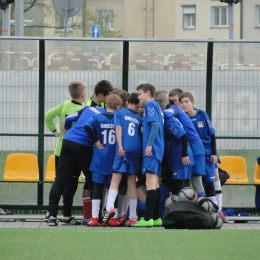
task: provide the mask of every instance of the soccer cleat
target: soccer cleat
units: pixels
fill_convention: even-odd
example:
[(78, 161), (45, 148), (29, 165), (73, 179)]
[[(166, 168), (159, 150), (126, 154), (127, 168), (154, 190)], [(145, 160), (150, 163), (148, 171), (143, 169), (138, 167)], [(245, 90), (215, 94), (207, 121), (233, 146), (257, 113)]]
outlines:
[(61, 220), (61, 223), (64, 225), (80, 225), (82, 224), (73, 217), (65, 217), (63, 216)]
[(47, 222), (48, 222), (49, 217), (50, 217), (49, 213), (48, 211), (45, 215), (44, 221)]
[(119, 218), (118, 217), (118, 222), (119, 222), (121, 226), (125, 225), (126, 220), (126, 216), (124, 215), (122, 216)]
[(139, 221), (132, 225), (130, 226), (135, 227), (153, 227), (153, 219), (147, 220), (149, 221), (144, 220), (143, 216)]
[(57, 220), (55, 217), (51, 216), (50, 216), (48, 220), (48, 226), (57, 226), (58, 225)]
[(109, 225), (112, 227), (120, 227), (121, 226), (119, 220), (118, 222), (118, 218), (111, 218), (109, 221)]
[(224, 213), (222, 212), (224, 211), (220, 211), (219, 214), (224, 224), (225, 223), (229, 223), (229, 222), (226, 217)]
[(99, 226), (98, 218), (91, 218), (89, 222), (88, 221), (87, 226), (93, 227), (98, 226)]
[(128, 226), (129, 227), (138, 222), (138, 220), (136, 219), (129, 219), (125, 222), (125, 226)]
[(114, 208), (110, 208), (105, 215), (102, 222), (102, 226), (105, 227), (109, 225), (109, 220), (114, 217), (115, 213), (115, 209)]
[(162, 220), (163, 219), (159, 218), (155, 220), (153, 220), (153, 226), (158, 226), (156, 227), (162, 226)]
[(91, 219), (92, 218), (88, 219), (84, 218), (84, 217), (83, 215), (81, 225), (87, 225), (88, 223)]

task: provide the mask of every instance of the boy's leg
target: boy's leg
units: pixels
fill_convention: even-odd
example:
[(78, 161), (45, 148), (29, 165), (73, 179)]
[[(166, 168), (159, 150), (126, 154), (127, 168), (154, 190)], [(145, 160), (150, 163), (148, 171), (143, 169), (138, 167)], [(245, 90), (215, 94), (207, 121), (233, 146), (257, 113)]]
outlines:
[(93, 147), (87, 147), (85, 153), (84, 151), (83, 159), (81, 156), (80, 163), (80, 167), (85, 177), (85, 183), (83, 189), (82, 197), (83, 205), (83, 221), (82, 219), (83, 224), (87, 224), (88, 220), (90, 220), (91, 216), (92, 207), (91, 196), (91, 191), (93, 187), (92, 174), (92, 173), (89, 168), (92, 160), (93, 152)]
[(224, 223), (229, 223), (226, 217), (222, 211), (222, 190), (221, 183), (219, 177), (218, 168), (216, 165), (215, 170), (215, 179), (214, 184), (215, 194), (217, 202), (217, 204), (219, 208), (219, 210), (218, 210), (221, 217)]
[[(67, 223), (71, 218), (71, 211), (73, 202), (73, 198), (77, 189), (78, 183), (78, 179), (82, 170), (86, 177), (89, 177), (85, 179), (88, 180), (88, 184), (89, 182), (89, 178), (91, 178), (91, 185), (92, 183), (92, 174), (91, 172), (87, 174), (86, 172), (89, 172), (89, 169), (92, 157), (93, 151), (93, 147), (90, 147), (73, 142), (69, 142), (71, 143), (71, 158), (74, 162), (77, 167), (74, 167), (74, 171), (72, 175), (70, 180), (64, 189), (63, 193), (64, 211), (64, 216), (68, 217), (67, 218), (67, 219), (68, 220), (64, 219)], [(89, 219), (91, 216), (91, 203), (90, 196), (88, 201), (90, 205), (89, 210)]]
[[(66, 140), (64, 140), (60, 157), (60, 160), (58, 169), (55, 180), (50, 191), (49, 198), (49, 214), (52, 218), (52, 220), (57, 218), (58, 205), (60, 200), (60, 198), (63, 193), (64, 189), (67, 184), (70, 177), (74, 175), (75, 171), (77, 172), (77, 165), (73, 159), (71, 155), (72, 145), (71, 147), (71, 142), (66, 142)], [(47, 223), (51, 224), (49, 225), (56, 224), (54, 221), (51, 221)]]
[(126, 225), (129, 226), (136, 223), (137, 221), (137, 216), (136, 212), (137, 206), (137, 197), (136, 180), (136, 175), (134, 174), (130, 174), (132, 175), (128, 175), (128, 181), (129, 197), (129, 219), (130, 220), (126, 221)]
[(201, 155), (194, 155), (194, 159), (195, 163), (192, 167), (192, 171), (191, 182), (194, 189), (197, 193), (199, 198), (200, 197), (204, 197), (205, 196), (205, 192), (202, 181), (202, 175), (205, 175), (205, 155), (199, 154)]
[(205, 168), (206, 174), (203, 178), (205, 187), (205, 192), (207, 197), (216, 204), (217, 204), (217, 200), (215, 194), (214, 182), (215, 180), (215, 164), (212, 164), (210, 160), (210, 156), (206, 155), (205, 159)]
[(146, 210), (144, 219), (147, 221), (148, 221), (153, 218), (153, 213), (155, 205), (156, 197), (157, 193), (156, 191), (158, 182), (158, 178), (156, 174), (147, 172), (146, 175), (146, 185), (147, 189), (146, 204)]
[(110, 219), (115, 216), (115, 211), (114, 206), (118, 193), (118, 187), (122, 177), (122, 173), (113, 173), (111, 182), (110, 187), (108, 192), (106, 208), (107, 210), (107, 212), (102, 222), (102, 226), (104, 227), (108, 226), (109, 222)]
[[(100, 207), (102, 197), (102, 193), (104, 186), (104, 184), (103, 183), (99, 183), (94, 180), (93, 190), (92, 199), (92, 217), (90, 221), (88, 222), (88, 226), (98, 226), (98, 222)], [(94, 175), (93, 173), (93, 179), (94, 177), (95, 173)]]

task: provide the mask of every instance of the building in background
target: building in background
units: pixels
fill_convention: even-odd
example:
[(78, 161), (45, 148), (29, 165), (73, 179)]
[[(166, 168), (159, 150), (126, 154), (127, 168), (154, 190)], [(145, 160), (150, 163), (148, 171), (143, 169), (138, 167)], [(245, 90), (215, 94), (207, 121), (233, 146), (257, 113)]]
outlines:
[[(102, 28), (101, 37), (151, 38), (186, 39), (229, 39), (228, 8), (228, 4), (215, 0), (169, 0), (165, 1), (157, 0), (86, 0), (82, 10), (77, 16), (69, 18), (67, 36), (70, 37), (91, 37), (91, 27), (94, 23), (98, 23)], [(60, 37), (64, 36), (64, 18), (59, 16), (55, 11), (52, 4), (52, 0), (37, 0), (32, 8), (30, 1), (25, 0), (25, 9), (27, 9), (24, 15), (25, 19), (34, 20), (33, 23), (25, 28), (25, 36), (32, 36)], [(260, 4), (259, 0), (251, 0), (249, 1), (241, 0), (241, 2), (234, 5), (234, 39), (260, 39)]]

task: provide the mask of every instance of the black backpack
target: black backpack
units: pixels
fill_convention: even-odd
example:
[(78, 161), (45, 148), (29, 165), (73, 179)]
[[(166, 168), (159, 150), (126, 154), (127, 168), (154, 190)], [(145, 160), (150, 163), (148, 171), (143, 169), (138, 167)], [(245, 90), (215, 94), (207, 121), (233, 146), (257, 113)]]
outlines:
[(218, 168), (220, 183), (221, 181), (221, 186), (223, 186), (225, 184), (226, 180), (230, 178), (230, 176), (226, 171), (221, 169), (222, 168)]
[(165, 212), (163, 220), (163, 225), (165, 229), (212, 229), (216, 228), (216, 223), (211, 214), (204, 209), (200, 204), (186, 201), (182, 201), (178, 202), (174, 202), (167, 206)]

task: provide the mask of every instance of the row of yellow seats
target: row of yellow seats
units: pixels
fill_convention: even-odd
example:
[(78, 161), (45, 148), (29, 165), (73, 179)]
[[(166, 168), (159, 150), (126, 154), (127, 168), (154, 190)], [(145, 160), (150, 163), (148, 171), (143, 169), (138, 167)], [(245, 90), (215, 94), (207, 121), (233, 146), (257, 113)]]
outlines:
[[(38, 182), (39, 180), (39, 170), (37, 158), (34, 154), (24, 153), (14, 153), (8, 155), (6, 161), (4, 175), (4, 181)], [(220, 156), (220, 162), (219, 167), (229, 173), (230, 177), (225, 184), (238, 184), (242, 185), (244, 184), (248, 184), (248, 176), (247, 171), (246, 162), (244, 158), (239, 156)], [(55, 158), (54, 154), (49, 156), (46, 168), (45, 178), (45, 182), (53, 182), (55, 177)], [(254, 184), (260, 184), (260, 165), (256, 162), (255, 166), (254, 175)], [(81, 181), (81, 177), (79, 177), (79, 182)]]
[[(13, 182), (39, 182), (39, 170), (38, 163), (36, 155), (28, 153), (14, 153), (8, 155), (6, 161), (4, 175), (3, 181)], [(55, 176), (55, 155), (53, 154), (49, 156), (46, 168), (45, 177), (45, 182), (54, 182)], [(79, 177), (79, 182), (81, 182), (81, 177)]]
[[(239, 156), (220, 156), (220, 160), (221, 162), (219, 165), (219, 167), (229, 173), (230, 177), (226, 182), (225, 184), (236, 184), (240, 185), (247, 184), (249, 183), (248, 178), (246, 163), (245, 159), (243, 157)], [(254, 174), (254, 184), (259, 185), (260, 183), (260, 166), (256, 161), (255, 165)]]

